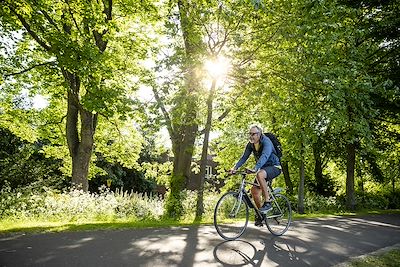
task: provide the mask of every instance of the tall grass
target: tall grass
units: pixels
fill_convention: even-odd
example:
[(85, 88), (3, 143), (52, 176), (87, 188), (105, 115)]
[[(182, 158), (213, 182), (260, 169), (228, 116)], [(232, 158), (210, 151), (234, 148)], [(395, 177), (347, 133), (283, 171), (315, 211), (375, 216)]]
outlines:
[[(92, 193), (73, 188), (62, 191), (47, 188), (35, 189), (33, 190), (28, 188), (12, 190), (9, 186), (5, 185), (0, 191), (0, 221), (29, 222), (35, 221), (42, 222), (77, 222), (81, 223), (88, 222), (92, 223), (96, 222), (131, 221), (160, 221), (168, 218), (163, 218), (165, 200), (162, 196), (143, 193), (129, 192), (121, 189), (114, 192), (105, 187), (101, 188), (100, 193)], [(189, 222), (194, 220), (195, 216), (197, 193), (185, 189), (182, 194), (184, 213), (181, 221)], [(204, 202), (205, 204), (205, 212), (204, 216), (205, 220), (212, 218), (213, 209), (218, 197), (216, 194), (210, 193), (205, 196)]]
[[(14, 224), (22, 225), (35, 223), (76, 223), (131, 222), (152, 222), (160, 222), (169, 221), (164, 215), (165, 198), (157, 195), (125, 191), (121, 189), (114, 192), (105, 187), (101, 188), (99, 193), (92, 193), (73, 188), (59, 190), (43, 187), (39, 189), (35, 187), (31, 188), (27, 187), (13, 190), (7, 183), (0, 191), (0, 231), (5, 228), (10, 228)], [(341, 213), (345, 211), (345, 197), (324, 197), (308, 193), (305, 198), (305, 213)], [(197, 193), (189, 190), (183, 190), (181, 196), (184, 212), (180, 222), (187, 223), (194, 223), (197, 199)], [(356, 198), (359, 205), (368, 209), (386, 209), (391, 206), (387, 197), (379, 195), (365, 195)], [(221, 194), (209, 190), (204, 196), (204, 209), (203, 222), (212, 222), (214, 208)], [(295, 213), (297, 209), (297, 196), (290, 196), (292, 207)]]

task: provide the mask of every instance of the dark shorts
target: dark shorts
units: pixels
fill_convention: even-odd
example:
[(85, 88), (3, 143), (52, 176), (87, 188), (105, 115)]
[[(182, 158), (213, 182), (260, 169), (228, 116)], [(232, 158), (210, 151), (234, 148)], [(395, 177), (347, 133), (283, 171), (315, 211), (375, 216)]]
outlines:
[(276, 166), (266, 166), (261, 168), (261, 169), (265, 170), (267, 174), (267, 181), (271, 181), (276, 177), (282, 173), (280, 172), (282, 172), (280, 168)]

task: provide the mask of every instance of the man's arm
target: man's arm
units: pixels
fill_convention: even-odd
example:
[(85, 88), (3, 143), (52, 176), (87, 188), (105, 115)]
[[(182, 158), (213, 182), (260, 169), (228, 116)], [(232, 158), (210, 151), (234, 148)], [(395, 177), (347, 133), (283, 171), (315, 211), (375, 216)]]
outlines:
[(236, 164), (234, 168), (234, 170), (236, 170), (242, 166), (247, 160), (251, 154), (252, 150), (251, 145), (249, 142), (246, 146), (245, 150), (243, 154), (239, 160)]
[(265, 137), (262, 139), (263, 149), (260, 157), (255, 166), (255, 171), (258, 171), (267, 161), (271, 155), (272, 151), (272, 147), (273, 145), (269, 138)]

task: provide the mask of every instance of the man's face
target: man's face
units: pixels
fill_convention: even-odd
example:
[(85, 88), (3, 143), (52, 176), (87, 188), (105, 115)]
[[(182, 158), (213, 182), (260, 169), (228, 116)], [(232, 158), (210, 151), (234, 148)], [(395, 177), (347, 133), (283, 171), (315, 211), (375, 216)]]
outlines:
[(250, 129), (249, 133), (249, 137), (250, 143), (258, 143), (260, 139), (260, 133), (257, 128), (254, 127)]

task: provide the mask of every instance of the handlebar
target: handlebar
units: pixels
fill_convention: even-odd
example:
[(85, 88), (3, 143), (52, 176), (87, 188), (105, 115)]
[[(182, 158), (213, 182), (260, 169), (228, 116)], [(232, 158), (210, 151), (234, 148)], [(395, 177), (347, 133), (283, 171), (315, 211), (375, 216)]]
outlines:
[(228, 172), (228, 175), (234, 175), (238, 174), (243, 175), (254, 174), (257, 172), (251, 169), (245, 168), (245, 170), (243, 171), (237, 171), (237, 170), (230, 172)]

